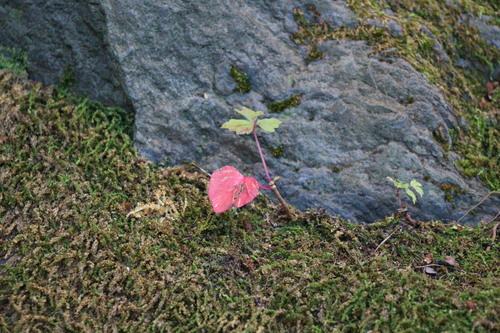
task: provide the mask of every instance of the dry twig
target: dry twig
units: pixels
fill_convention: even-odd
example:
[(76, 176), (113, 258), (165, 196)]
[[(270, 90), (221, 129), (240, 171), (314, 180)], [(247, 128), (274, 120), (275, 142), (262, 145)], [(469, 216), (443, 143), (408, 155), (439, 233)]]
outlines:
[(391, 234), (384, 239), (376, 248), (373, 252), (374, 253), (393, 235), (396, 231), (395, 229)]
[(457, 222), (458, 223), (473, 210), (476, 208), (489, 198), (491, 195), (496, 194), (500, 194), (500, 192), (498, 191), (491, 191), (493, 192), (489, 192), (482, 200), (467, 211)]
[[(492, 240), (491, 242), (493, 245), (496, 239), (497, 231), (497, 230), (500, 224), (500, 222), (498, 222), (493, 228)], [(489, 251), (490, 250), (492, 245), (489, 245), (486, 249), (486, 251)]]

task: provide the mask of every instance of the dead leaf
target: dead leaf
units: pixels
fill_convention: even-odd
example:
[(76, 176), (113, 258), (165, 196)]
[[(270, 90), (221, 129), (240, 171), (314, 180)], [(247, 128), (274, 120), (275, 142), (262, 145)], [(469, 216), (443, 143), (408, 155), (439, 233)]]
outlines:
[(455, 267), (459, 266), (454, 257), (450, 256), (446, 256), (445, 259), (446, 260), (439, 260), (437, 263), (437, 264), (450, 267)]
[(424, 259), (424, 262), (427, 264), (431, 264), (433, 260), (433, 255), (434, 257), (433, 253), (428, 253)]
[(489, 100), (492, 100), (493, 98), (493, 91), (499, 86), (499, 82), (497, 81), (493, 82), (488, 82), (486, 83), (486, 87), (487, 93)]
[(425, 267), (424, 269), (425, 273), (429, 274), (430, 275), (436, 275), (437, 273), (438, 272), (431, 267)]
[(471, 301), (467, 301), (466, 304), (467, 308), (471, 310), (472, 310), (476, 309), (477, 305), (473, 302)]
[(489, 104), (483, 99), (483, 100), (480, 101), (482, 102), (479, 102), (479, 107), (484, 110), (488, 109)]

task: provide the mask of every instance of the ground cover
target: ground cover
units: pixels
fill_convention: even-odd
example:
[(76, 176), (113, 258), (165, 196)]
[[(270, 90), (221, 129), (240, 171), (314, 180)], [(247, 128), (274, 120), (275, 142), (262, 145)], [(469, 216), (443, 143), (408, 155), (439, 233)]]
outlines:
[(0, 331), (31, 331), (128, 331), (132, 332), (161, 331), (373, 331), (422, 332), (426, 331), (481, 332), (498, 330), (499, 270), (498, 244), (492, 241), (492, 224), (475, 228), (431, 222), (409, 222), (402, 216), (396, 215), (370, 225), (357, 225), (317, 211), (300, 214), (291, 222), (263, 195), (246, 208), (217, 215), (212, 212), (206, 193), (208, 177), (191, 166), (168, 168), (153, 165), (136, 154), (129, 135), (131, 124), (130, 114), (84, 99), (68, 96), (64, 91), (28, 81), (23, 75), (11, 70), (1, 70), (0, 78)]

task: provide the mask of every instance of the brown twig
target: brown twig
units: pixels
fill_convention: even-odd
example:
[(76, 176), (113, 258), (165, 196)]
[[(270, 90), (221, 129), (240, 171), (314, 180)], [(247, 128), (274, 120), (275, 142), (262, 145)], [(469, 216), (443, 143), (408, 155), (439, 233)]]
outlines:
[(473, 210), (483, 203), (485, 201), (492, 195), (495, 194), (500, 194), (500, 192), (498, 191), (491, 191), (493, 192), (489, 192), (482, 200), (467, 211), (457, 222), (458, 223)]
[(211, 176), (211, 174), (196, 164), (197, 163), (192, 162), (191, 165), (202, 172), (203, 173), (209, 177)]
[(392, 236), (396, 231), (395, 229), (391, 234), (384, 239), (375, 249), (373, 252), (374, 254), (388, 239), (389, 241), (390, 236), (391, 238)]
[(429, 265), (417, 266), (413, 267), (415, 268), (419, 268), (434, 267), (441, 267), (445, 265), (435, 264), (427, 264)]
[[(493, 228), (492, 240), (491, 243), (493, 244), (495, 242), (497, 233), (497, 230), (500, 224), (500, 222), (498, 222)], [(489, 251), (491, 249), (491, 245), (489, 245), (486, 249), (486, 251)]]
[(288, 218), (293, 219), (294, 217), (294, 215), (289, 206), (277, 189), (276, 185), (275, 185), (274, 181), (270, 181), (269, 184), (273, 192), (277, 198), (280, 202), (286, 213), (288, 217)]
[(491, 223), (496, 220), (496, 219), (500, 217), (500, 211), (496, 216), (486, 223), (486, 225), (490, 224)]

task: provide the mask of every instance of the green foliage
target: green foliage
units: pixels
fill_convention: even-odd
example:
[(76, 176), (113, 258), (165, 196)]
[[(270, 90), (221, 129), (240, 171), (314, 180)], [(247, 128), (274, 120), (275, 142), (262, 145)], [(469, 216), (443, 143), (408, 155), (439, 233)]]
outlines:
[[(261, 195), (252, 206), (215, 216), (206, 195), (209, 178), (191, 167), (159, 168), (137, 155), (123, 125), (123, 115), (87, 100), (79, 100), (59, 94), (55, 90), (26, 82), (12, 72), (0, 71), (0, 324), (0, 332), (40, 331), (45, 332), (170, 332), (290, 332), (294, 331), (315, 332), (407, 332), (416, 331), (441, 332), (498, 331), (500, 284), (498, 273), (498, 242), (491, 244), (491, 227), (481, 225), (474, 228), (431, 222), (411, 226), (393, 217), (371, 224), (356, 224), (315, 211), (298, 215), (294, 221), (284, 220), (282, 211)], [(454, 256), (460, 267), (438, 265), (435, 276), (427, 275), (420, 266), (425, 264), (430, 253), (435, 257), (434, 264), (446, 256)], [(378, 250), (373, 252), (389, 234), (393, 234)]]
[(0, 46), (0, 69), (8, 68), (25, 75), (28, 68), (28, 62), (26, 54), (22, 51), (11, 48), (4, 47)]
[(410, 183), (405, 183), (399, 180), (399, 179), (395, 180), (390, 177), (387, 177), (388, 180), (392, 182), (395, 187), (399, 189), (403, 189), (407, 195), (411, 198), (414, 204), (416, 203), (417, 198), (415, 194), (410, 188), (410, 187), (421, 196), (422, 198), (424, 193), (422, 189), (422, 185), (418, 182), (412, 179)]
[(279, 113), (283, 112), (286, 108), (296, 107), (300, 105), (302, 95), (294, 95), (282, 101), (279, 101), (268, 104), (267, 108), (268, 108), (269, 112), (274, 113)]
[(223, 124), (221, 127), (232, 131), (236, 132), (236, 134), (251, 134), (255, 126), (260, 126), (264, 131), (271, 132), (275, 132), (275, 129), (279, 127), (282, 122), (275, 118), (258, 119), (258, 117), (265, 113), (261, 111), (254, 111), (245, 107), (242, 107), (242, 110), (234, 110), (244, 116), (247, 120), (235, 119), (231, 119)]
[(252, 88), (249, 76), (237, 67), (235, 65), (231, 65), (230, 71), (230, 75), (231, 75), (236, 84), (236, 86), (235, 91), (236, 91), (243, 94), (246, 93), (250, 92)]

